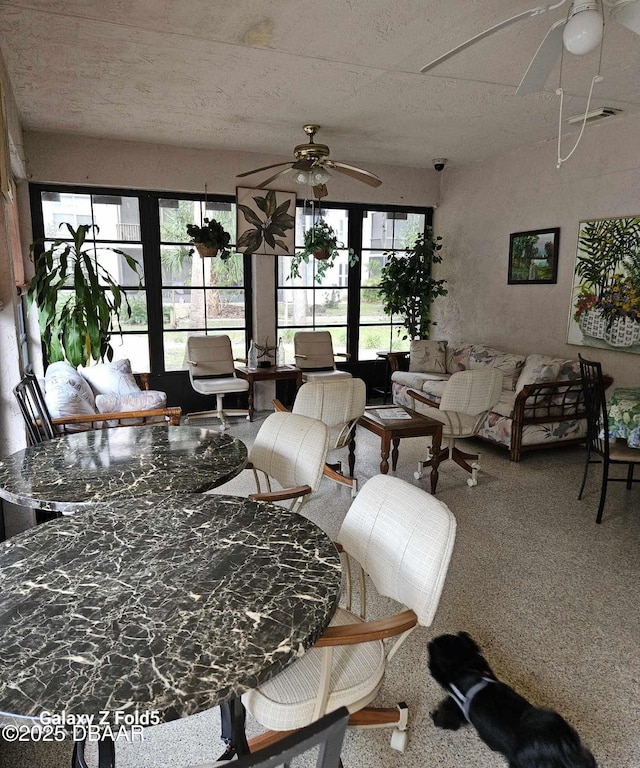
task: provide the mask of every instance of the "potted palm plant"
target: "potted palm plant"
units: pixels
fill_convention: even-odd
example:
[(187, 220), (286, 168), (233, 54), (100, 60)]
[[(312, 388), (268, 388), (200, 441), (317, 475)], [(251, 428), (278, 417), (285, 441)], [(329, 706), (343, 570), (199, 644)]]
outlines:
[(446, 280), (435, 280), (432, 276), (432, 265), (443, 261), (440, 252), (442, 245), (440, 236), (434, 237), (432, 227), (427, 227), (425, 234), (418, 235), (413, 246), (406, 251), (399, 252), (391, 251), (384, 254), (387, 260), (381, 271), (379, 295), (383, 301), (383, 309), (387, 314), (401, 316), (406, 333), (402, 339), (428, 339), (431, 320), (431, 303), (435, 297), (447, 295)]
[[(72, 239), (45, 242), (44, 238), (31, 243), (30, 252), (36, 268), (27, 295), (38, 308), (41, 337), (48, 363), (66, 360), (75, 367), (88, 364), (92, 361), (113, 360), (113, 350), (110, 339), (114, 329), (119, 332), (122, 312), (131, 317), (131, 308), (125, 292), (114, 280), (112, 276), (97, 260), (95, 247), (86, 247), (87, 234), (91, 228), (99, 232), (97, 225), (80, 225), (76, 230), (70, 223), (62, 223), (60, 227), (66, 226)], [(122, 257), (140, 279), (138, 264), (132, 256), (119, 249), (101, 247), (101, 251), (108, 250)], [(63, 292), (62, 288), (73, 288)]]
[[(339, 254), (339, 249), (344, 248), (344, 244), (338, 241), (337, 232), (321, 217), (317, 222), (304, 233), (304, 249), (295, 253), (291, 259), (290, 272), (289, 278), (300, 276), (300, 268), (303, 262), (308, 264), (311, 257), (318, 261), (315, 272), (315, 281), (320, 282), (326, 273), (333, 265)], [(358, 256), (353, 249), (349, 247), (348, 252), (349, 266), (353, 266), (358, 260)]]
[[(219, 222), (213, 219), (204, 218), (204, 222), (201, 226), (196, 224), (188, 224), (186, 227), (187, 233), (201, 257), (213, 257), (217, 255), (224, 261), (229, 259), (232, 255), (228, 246), (231, 238), (229, 234)], [(188, 254), (193, 254), (193, 247)]]

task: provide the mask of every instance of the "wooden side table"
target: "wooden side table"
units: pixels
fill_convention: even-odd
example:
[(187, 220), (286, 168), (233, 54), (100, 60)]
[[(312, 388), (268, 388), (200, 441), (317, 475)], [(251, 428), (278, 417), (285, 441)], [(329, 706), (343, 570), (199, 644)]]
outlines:
[[(368, 407), (357, 424), (379, 436), (381, 440), (381, 453), (380, 474), (388, 474), (389, 464), (388, 460), (392, 443), (394, 448), (391, 452), (392, 462), (392, 469), (396, 471), (400, 440), (409, 437), (419, 437), (432, 436), (432, 457), (425, 466), (432, 466), (430, 477), (431, 493), (435, 496), (438, 479), (438, 468), (440, 461), (443, 424), (438, 421), (401, 406)], [(410, 418), (389, 419), (385, 418), (379, 414), (386, 412), (390, 414), (396, 410), (402, 411)]]
[(254, 409), (254, 382), (260, 381), (295, 380), (297, 390), (302, 384), (302, 371), (296, 367), (291, 365), (277, 366), (274, 365), (269, 367), (260, 367), (254, 370), (250, 370), (245, 366), (239, 366), (235, 367), (235, 372), (238, 377), (249, 382), (248, 399), (248, 411), (249, 421), (253, 421)]

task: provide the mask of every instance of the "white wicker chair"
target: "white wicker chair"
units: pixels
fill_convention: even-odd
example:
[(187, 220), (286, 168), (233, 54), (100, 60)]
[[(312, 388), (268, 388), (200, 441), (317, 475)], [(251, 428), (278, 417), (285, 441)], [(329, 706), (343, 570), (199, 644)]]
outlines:
[[(447, 573), (455, 537), (456, 520), (446, 505), (426, 492), (392, 476), (376, 475), (365, 484), (348, 511), (338, 536), (338, 544), (346, 558), (346, 607), (338, 609), (325, 633), (315, 645), (293, 664), (258, 688), (243, 694), (243, 702), (253, 717), (270, 731), (250, 741), (252, 749), (274, 739), (274, 732), (288, 731), (303, 727), (335, 709), (345, 705), (351, 714), (348, 724), (356, 726), (394, 727), (391, 746), (403, 752), (407, 741), (408, 709), (403, 702), (395, 708), (375, 709), (368, 706), (375, 698), (383, 682), (386, 668), (406, 638), (417, 625), (428, 627), (433, 621)], [(365, 574), (370, 578), (378, 593), (401, 604), (403, 609), (395, 615), (372, 621), (366, 621)], [(351, 563), (360, 573), (359, 613), (351, 611)], [(389, 637), (397, 637), (394, 643), (383, 643)]]
[[(249, 498), (274, 502), (291, 500), (290, 509), (300, 511), (310, 494), (317, 490), (321, 480), (328, 447), (329, 435), (328, 427), (319, 420), (287, 412), (277, 412), (268, 416), (263, 423), (249, 452), (247, 468), (253, 470), (258, 492)], [(272, 490), (272, 480), (276, 481), (281, 489)]]
[[(476, 435), (482, 421), (486, 415), (499, 400), (503, 384), (503, 372), (495, 367), (476, 370), (462, 371), (453, 374), (446, 384), (439, 404), (425, 397), (423, 393), (408, 389), (408, 394), (414, 399), (431, 407), (419, 411), (427, 416), (443, 423), (443, 437), (448, 438), (448, 446), (442, 449), (440, 461), (450, 458), (472, 475), (466, 480), (470, 487), (477, 485), (477, 474), (480, 468), (479, 461), (480, 454), (471, 454), (462, 451), (455, 446), (455, 438), (467, 438)], [(433, 458), (429, 455), (426, 460), (419, 463), (418, 469), (414, 474), (416, 479), (421, 479), (423, 467)]]
[[(304, 384), (297, 393), (292, 412), (321, 420), (329, 429), (329, 452), (349, 446), (349, 477), (342, 474), (340, 464), (325, 464), (324, 474), (337, 482), (351, 487), (353, 497), (357, 490), (357, 482), (353, 475), (355, 463), (355, 429), (358, 419), (364, 414), (366, 403), (366, 386), (363, 380), (356, 378), (316, 380)], [(278, 400), (274, 400), (274, 405), (277, 411), (287, 410)]]
[(187, 361), (191, 385), (196, 392), (205, 395), (216, 395), (216, 410), (188, 414), (185, 420), (186, 424), (198, 418), (205, 418), (215, 414), (221, 421), (221, 430), (225, 430), (228, 424), (227, 415), (245, 415), (248, 419), (248, 411), (244, 409), (224, 410), (223, 405), (224, 394), (246, 392), (249, 388), (249, 382), (235, 376), (234, 360), (229, 335), (216, 335), (214, 336), (190, 336), (187, 340)]
[(338, 355), (349, 359), (348, 353), (334, 353), (331, 335), (329, 331), (312, 331), (308, 332), (297, 332), (294, 336), (294, 352), (296, 365), (302, 372), (303, 382), (316, 380), (339, 379), (351, 378), (351, 374), (345, 371), (337, 370), (334, 357)]

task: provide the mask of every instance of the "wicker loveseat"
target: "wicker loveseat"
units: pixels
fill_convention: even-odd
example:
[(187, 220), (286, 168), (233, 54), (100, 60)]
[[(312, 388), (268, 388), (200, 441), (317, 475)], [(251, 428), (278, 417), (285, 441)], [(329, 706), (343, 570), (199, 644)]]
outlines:
[(586, 411), (578, 361), (533, 354), (528, 356), (501, 351), (480, 344), (428, 340), (412, 342), (410, 353), (393, 353), (389, 355), (394, 403), (424, 411), (426, 407), (415, 401), (409, 395), (409, 389), (419, 390), (437, 405), (447, 379), (456, 371), (477, 369), (488, 366), (500, 369), (503, 374), (503, 389), (498, 403), (485, 418), (478, 433), (478, 437), (508, 449), (511, 461), (520, 461), (523, 451), (582, 442), (586, 439), (587, 428)]
[(59, 433), (88, 430), (114, 426), (126, 426), (158, 422), (166, 422), (172, 425), (180, 425), (181, 407), (167, 407), (166, 393), (149, 389), (149, 374), (133, 374), (129, 360), (121, 359), (76, 370), (68, 362), (57, 362), (49, 365), (44, 376), (39, 382), (55, 431)]

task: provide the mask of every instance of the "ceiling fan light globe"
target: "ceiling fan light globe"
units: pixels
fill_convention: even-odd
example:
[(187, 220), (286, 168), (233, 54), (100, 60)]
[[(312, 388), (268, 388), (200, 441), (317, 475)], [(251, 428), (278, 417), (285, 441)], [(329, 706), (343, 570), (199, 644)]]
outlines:
[(563, 33), (563, 40), (565, 48), (571, 53), (581, 55), (591, 52), (600, 44), (603, 34), (603, 19), (601, 13), (596, 10), (584, 10), (573, 15), (566, 23)]
[(299, 170), (294, 173), (294, 182), (298, 184), (305, 185), (311, 182), (311, 174), (309, 171)]
[(310, 183), (314, 186), (324, 184), (328, 182), (331, 176), (325, 169), (321, 168), (314, 168), (310, 173)]

